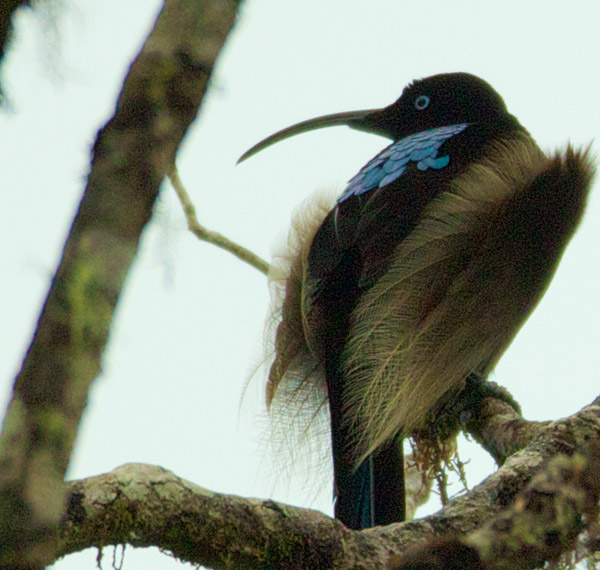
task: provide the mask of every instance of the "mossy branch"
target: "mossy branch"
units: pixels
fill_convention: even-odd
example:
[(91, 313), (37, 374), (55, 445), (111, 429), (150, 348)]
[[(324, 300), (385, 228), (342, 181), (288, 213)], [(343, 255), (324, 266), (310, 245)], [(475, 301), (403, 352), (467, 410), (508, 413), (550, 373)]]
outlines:
[[(475, 553), (474, 559), (484, 561), (486, 568), (532, 568), (573, 548), (575, 536), (597, 519), (595, 507), (600, 490), (596, 475), (600, 456), (590, 441), (598, 440), (600, 433), (600, 406), (595, 402), (574, 416), (543, 427), (525, 449), (509, 458), (501, 468), (467, 494), (452, 500), (439, 512), (419, 520), (358, 531), (352, 531), (321, 513), (268, 501), (223, 495), (203, 489), (159, 467), (144, 465), (125, 465), (108, 474), (71, 483), (69, 507), (63, 522), (60, 552), (66, 554), (92, 546), (127, 543), (136, 546), (159, 546), (183, 560), (217, 569), (302, 568), (388, 568), (391, 559), (398, 568), (433, 568), (438, 566), (404, 566), (406, 551), (415, 559), (427, 561), (434, 552), (443, 557), (444, 552), (469, 549)], [(440, 567), (464, 568), (460, 565)]]
[(54, 558), (56, 528), (64, 509), (64, 477), (90, 384), (98, 374), (116, 305), (137, 250), (142, 231), (150, 219), (160, 186), (174, 161), (177, 150), (188, 128), (196, 116), (209, 82), (216, 59), (235, 19), (236, 3), (219, 0), (165, 0), (163, 8), (141, 51), (131, 66), (118, 99), (114, 116), (100, 131), (94, 147), (90, 175), (33, 337), (16, 381), (0, 439), (0, 568), (41, 568)]

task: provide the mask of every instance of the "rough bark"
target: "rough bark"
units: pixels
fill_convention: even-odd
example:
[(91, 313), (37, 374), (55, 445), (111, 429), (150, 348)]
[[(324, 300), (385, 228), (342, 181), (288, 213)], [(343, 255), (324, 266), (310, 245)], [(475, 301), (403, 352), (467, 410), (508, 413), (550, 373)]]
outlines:
[(494, 459), (498, 465), (502, 465), (509, 456), (523, 448), (544, 428), (550, 425), (551, 421), (541, 422), (533, 422), (525, 420), (513, 407), (504, 401), (494, 398), (486, 398), (482, 407), (474, 418), (466, 424), (466, 430)]
[(241, 568), (386, 568), (391, 560), (401, 568), (434, 568), (438, 566), (408, 565), (400, 556), (410, 550), (411, 562), (420, 561), (419, 552), (431, 558), (431, 552), (469, 552), (487, 568), (533, 568), (573, 548), (577, 535), (585, 528), (582, 514), (594, 513), (600, 486), (595, 477), (599, 461), (597, 449), (585, 455), (575, 453), (586, 449), (600, 436), (600, 405), (595, 402), (576, 415), (547, 425), (533, 424), (532, 439), (526, 447), (506, 460), (502, 468), (468, 493), (453, 500), (437, 513), (419, 520), (361, 531), (352, 531), (320, 513), (267, 501), (220, 495), (198, 487), (161, 468), (144, 465), (127, 465), (105, 475), (71, 483), (69, 505), (62, 528), (60, 553), (67, 554), (91, 546), (128, 543), (137, 546), (158, 546), (171, 551), (180, 559), (218, 569)]
[(16, 380), (0, 440), (0, 567), (21, 568), (39, 568), (54, 558), (53, 536), (63, 510), (65, 497), (63, 481), (90, 384), (98, 374), (114, 311), (144, 228), (148, 222), (163, 179), (172, 170), (177, 149), (196, 114), (207, 87), (217, 56), (234, 22), (237, 3), (220, 0), (166, 0), (152, 31), (127, 74), (113, 117), (99, 132), (93, 151), (91, 169), (86, 188), (38, 322), (34, 336)]

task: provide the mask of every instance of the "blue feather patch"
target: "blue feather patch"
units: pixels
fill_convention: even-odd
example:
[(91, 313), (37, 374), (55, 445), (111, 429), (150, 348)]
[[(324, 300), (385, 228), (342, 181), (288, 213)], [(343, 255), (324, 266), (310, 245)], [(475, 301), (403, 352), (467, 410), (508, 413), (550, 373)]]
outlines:
[(364, 166), (349, 182), (344, 192), (338, 200), (338, 204), (353, 196), (358, 196), (376, 188), (381, 188), (393, 182), (403, 174), (410, 162), (416, 162), (418, 170), (441, 169), (448, 165), (450, 160), (448, 155), (438, 157), (437, 153), (444, 142), (450, 138), (460, 133), (467, 127), (469, 123), (463, 123), (432, 129), (414, 134), (392, 144), (385, 149)]

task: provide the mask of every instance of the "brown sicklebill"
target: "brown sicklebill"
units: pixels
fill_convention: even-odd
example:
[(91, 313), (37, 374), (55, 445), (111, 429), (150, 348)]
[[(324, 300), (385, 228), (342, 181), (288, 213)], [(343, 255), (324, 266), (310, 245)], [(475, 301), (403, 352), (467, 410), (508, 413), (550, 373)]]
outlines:
[(357, 529), (400, 521), (405, 517), (402, 440), (435, 416), (471, 375), (487, 377), (546, 290), (566, 246), (582, 216), (594, 171), (588, 152), (570, 148), (548, 155), (543, 153), (524, 127), (509, 113), (502, 98), (487, 82), (467, 73), (447, 73), (424, 78), (408, 85), (395, 103), (382, 109), (340, 113), (309, 120), (274, 134), (251, 149), (242, 159), (288, 137), (320, 127), (343, 125), (386, 137), (394, 141), (356, 173), (329, 213), (314, 207), (298, 229), (300, 242), (291, 257), (274, 345), (275, 353), (266, 391), (271, 412), (309, 417), (328, 401), (335, 482), (335, 516), (350, 528)]

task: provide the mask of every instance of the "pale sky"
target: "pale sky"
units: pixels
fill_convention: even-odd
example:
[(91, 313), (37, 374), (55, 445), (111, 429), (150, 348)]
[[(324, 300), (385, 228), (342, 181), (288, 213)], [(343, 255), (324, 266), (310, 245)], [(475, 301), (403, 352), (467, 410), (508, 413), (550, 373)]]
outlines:
[[(269, 133), (304, 119), (332, 112), (383, 106), (393, 102), (410, 80), (440, 72), (465, 71), (482, 76), (502, 94), (509, 109), (545, 149), (589, 143), (600, 133), (600, 83), (598, 75), (600, 4), (595, 0), (482, 2), (478, 0), (403, 2), (396, 0), (323, 1), (247, 0), (236, 28), (219, 63), (210, 96), (178, 156), (179, 171), (195, 203), (200, 221), (269, 259), (273, 242), (285, 235), (293, 209), (316, 189), (338, 189), (389, 141), (343, 128), (318, 131), (277, 145), (238, 167), (234, 164), (242, 152)], [(155, 463), (213, 491), (277, 499), (332, 512), (327, 482), (318, 502), (282, 485), (273, 493), (277, 474), (267, 478), (259, 467), (262, 435), (253, 426), (260, 388), (256, 382), (240, 419), (240, 400), (244, 382), (261, 355), (262, 329), (268, 301), (267, 281), (259, 272), (189, 234), (172, 190), (166, 184), (155, 217), (145, 236), (119, 306), (101, 376), (93, 386), (68, 477), (80, 478), (108, 471), (125, 462)], [(4, 269), (0, 287), (0, 396), (5, 402), (29, 340), (83, 188), (96, 132), (111, 115), (121, 82), (159, 8), (159, 0), (64, 0), (56, 7), (55, 28), (30, 11), (21, 13), (4, 76), (13, 110), (0, 112), (0, 153), (4, 186), (0, 212), (0, 263)], [(583, 224), (568, 249), (548, 293), (500, 363), (492, 378), (509, 389), (521, 405), (527, 419), (555, 419), (573, 413), (597, 396), (600, 361), (600, 266), (596, 249), (600, 241), (600, 196), (595, 188)], [(126, 550), (124, 569), (173, 569), (185, 567), (155, 550)], [(493, 470), (492, 461), (473, 444), (462, 451), (471, 485)], [(53, 566), (56, 570), (95, 569), (95, 550), (69, 557)], [(105, 550), (104, 569), (112, 565), (112, 551)], [(423, 513), (439, 508), (434, 502)]]

